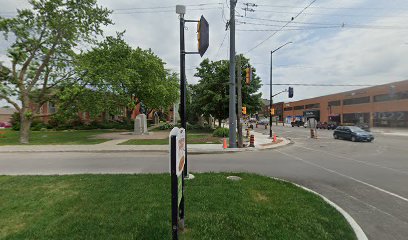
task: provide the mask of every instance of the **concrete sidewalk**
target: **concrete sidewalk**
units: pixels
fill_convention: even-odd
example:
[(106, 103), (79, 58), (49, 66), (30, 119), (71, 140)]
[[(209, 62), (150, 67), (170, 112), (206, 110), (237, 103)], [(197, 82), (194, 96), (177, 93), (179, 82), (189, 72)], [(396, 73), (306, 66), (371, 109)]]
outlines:
[[(30, 152), (169, 152), (169, 145), (117, 145), (127, 139), (115, 139), (100, 144), (90, 145), (16, 145), (0, 146), (0, 153)], [(230, 149), (232, 148), (223, 149), (222, 144), (188, 144), (188, 152), (192, 154), (217, 153), (245, 152), (243, 151), (256, 151), (266, 149), (270, 149), (283, 146), (288, 144), (291, 142), (284, 138), (278, 138), (277, 143), (272, 143), (272, 140), (266, 135), (252, 131), (251, 134), (253, 134), (255, 138), (255, 147), (238, 148)]]
[(398, 128), (372, 128), (370, 132), (377, 133), (385, 135), (398, 136), (403, 136), (408, 137), (408, 129)]

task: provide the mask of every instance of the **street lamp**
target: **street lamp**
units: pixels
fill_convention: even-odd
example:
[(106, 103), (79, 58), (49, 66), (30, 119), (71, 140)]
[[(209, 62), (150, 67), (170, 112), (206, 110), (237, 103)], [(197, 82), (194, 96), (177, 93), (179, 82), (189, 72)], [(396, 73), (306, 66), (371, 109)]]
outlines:
[[(271, 112), (272, 106), (272, 101), (273, 103), (272, 97), (273, 99), (272, 90), (272, 57), (273, 53), (277, 51), (287, 45), (292, 43), (293, 42), (288, 42), (270, 52), (271, 56), (270, 55), (271, 60), (270, 67), (270, 101), (269, 108)], [(270, 111), (269, 129), (270, 127), (270, 138), (272, 138), (272, 115)]]

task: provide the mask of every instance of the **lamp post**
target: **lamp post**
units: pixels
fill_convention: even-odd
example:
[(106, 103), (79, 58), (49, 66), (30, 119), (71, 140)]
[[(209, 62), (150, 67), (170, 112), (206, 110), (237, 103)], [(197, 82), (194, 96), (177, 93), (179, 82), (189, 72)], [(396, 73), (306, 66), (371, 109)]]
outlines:
[(288, 42), (270, 52), (270, 60), (271, 58), (270, 67), (270, 105), (269, 103), (270, 117), (269, 122), (270, 133), (269, 135), (271, 139), (272, 137), (272, 116), (271, 112), (273, 100), (272, 89), (272, 57), (273, 53), (277, 51), (283, 47), (287, 45), (292, 43), (293, 42)]

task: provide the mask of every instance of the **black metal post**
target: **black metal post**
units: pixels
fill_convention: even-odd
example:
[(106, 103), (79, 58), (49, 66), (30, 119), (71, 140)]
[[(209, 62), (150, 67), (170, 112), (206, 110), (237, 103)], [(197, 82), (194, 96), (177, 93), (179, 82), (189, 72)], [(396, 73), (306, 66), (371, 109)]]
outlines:
[(177, 147), (176, 136), (171, 136), (171, 167), (171, 195), (172, 217), (172, 239), (174, 240), (178, 240), (178, 188), (178, 182), (176, 170), (176, 155)]
[(184, 15), (182, 13), (180, 16), (180, 104), (181, 120), (181, 124), (182, 128), (184, 128), (186, 133), (185, 136), (185, 142), (186, 140), (185, 149), (185, 157), (184, 176), (188, 177), (187, 145), (186, 116), (186, 85), (185, 64), (185, 39), (184, 35), (185, 23)]

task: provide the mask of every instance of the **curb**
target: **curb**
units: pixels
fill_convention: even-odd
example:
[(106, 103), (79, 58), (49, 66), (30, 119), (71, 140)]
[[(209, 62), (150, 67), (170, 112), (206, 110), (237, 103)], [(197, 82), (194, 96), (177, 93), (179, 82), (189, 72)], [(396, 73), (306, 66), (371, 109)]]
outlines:
[(358, 224), (352, 217), (350, 217), (352, 216), (339, 206), (324, 196), (306, 187), (286, 180), (274, 177), (271, 177), (272, 179), (284, 182), (287, 182), (292, 184), (296, 186), (314, 194), (320, 197), (327, 203), (333, 207), (339, 212), (340, 212), (352, 228), (358, 240), (368, 240), (367, 236), (366, 235), (362, 229)]
[[(69, 152), (88, 153), (111, 153), (127, 152), (156, 153), (167, 153), (170, 151), (167, 149), (154, 149), (156, 150), (148, 149), (110, 149), (112, 150), (106, 149), (82, 149), (78, 150), (72, 149), (50, 150), (43, 149), (37, 150), (24, 149), (20, 150), (3, 150), (2, 151), (0, 147), (0, 153), (65, 153)], [(204, 154), (225, 154), (234, 153), (249, 152), (262, 151), (274, 149), (283, 147), (287, 145), (292, 144), (292, 140), (284, 138), (283, 144), (279, 145), (271, 145), (271, 147), (264, 148), (260, 149), (256, 148), (248, 148), (224, 150), (223, 149), (217, 150), (212, 149), (210, 150), (192, 150), (190, 148), (188, 153), (193, 155)]]

